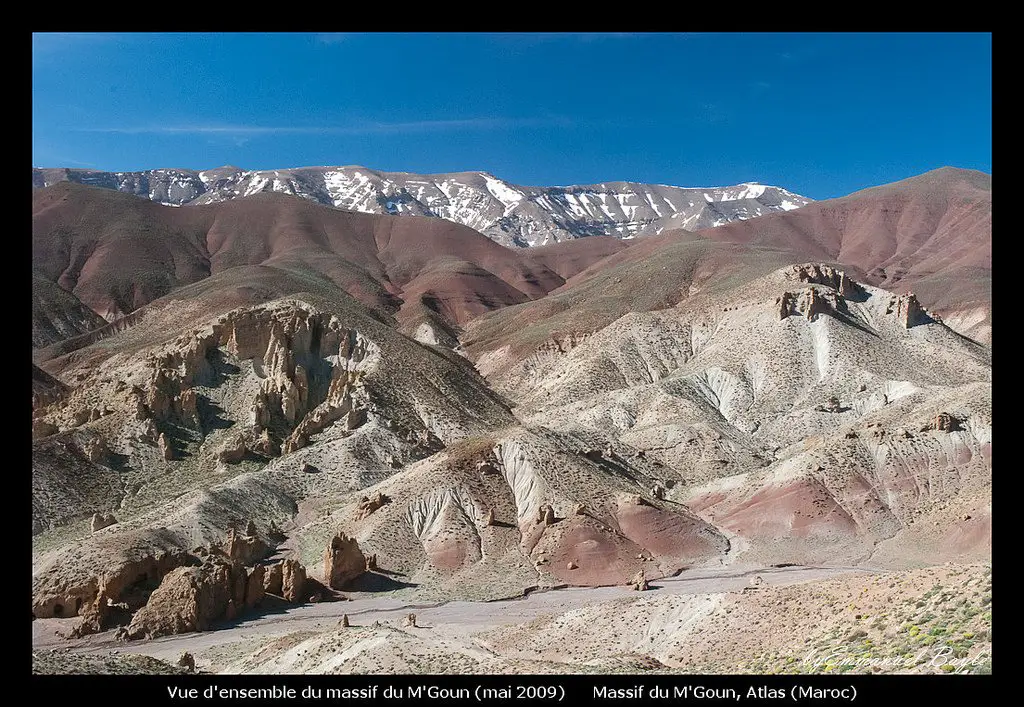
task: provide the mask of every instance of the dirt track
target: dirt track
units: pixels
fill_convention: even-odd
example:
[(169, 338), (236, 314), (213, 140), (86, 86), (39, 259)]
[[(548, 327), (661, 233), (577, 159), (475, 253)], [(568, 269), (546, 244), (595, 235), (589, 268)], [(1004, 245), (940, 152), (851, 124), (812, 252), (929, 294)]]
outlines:
[[(173, 662), (183, 651), (196, 652), (256, 637), (269, 639), (298, 631), (325, 630), (336, 625), (342, 614), (348, 614), (353, 626), (377, 622), (398, 625), (411, 610), (416, 613), (419, 625), (452, 637), (463, 636), (503, 625), (525, 622), (542, 616), (557, 614), (590, 604), (636, 595), (628, 587), (603, 587), (598, 588), (573, 588), (533, 593), (524, 598), (492, 602), (456, 601), (433, 605), (413, 605), (386, 598), (360, 598), (345, 602), (312, 604), (294, 607), (282, 612), (256, 616), (233, 623), (216, 630), (124, 644), (114, 641), (111, 632), (74, 640), (61, 639), (54, 631), (68, 632), (76, 619), (48, 619), (33, 621), (33, 649), (63, 648), (82, 653), (104, 653), (113, 649), (125, 653), (138, 653)], [(651, 591), (670, 594), (702, 594), (740, 591), (749, 585), (751, 576), (759, 575), (766, 585), (783, 585), (824, 579), (858, 573), (871, 573), (869, 569), (850, 567), (809, 567), (793, 566), (784, 568), (691, 570), (679, 576), (652, 582)]]

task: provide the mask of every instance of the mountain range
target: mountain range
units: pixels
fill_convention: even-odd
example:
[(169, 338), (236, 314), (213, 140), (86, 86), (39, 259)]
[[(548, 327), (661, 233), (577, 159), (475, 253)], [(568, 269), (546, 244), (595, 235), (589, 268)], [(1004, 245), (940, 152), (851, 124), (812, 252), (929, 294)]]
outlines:
[(725, 187), (691, 188), (623, 182), (561, 187), (525, 187), (509, 183), (483, 171), (425, 175), (376, 171), (359, 166), (325, 167), (252, 171), (227, 166), (204, 171), (160, 169), (137, 172), (108, 172), (73, 169), (32, 169), (32, 187), (43, 187), (66, 181), (118, 190), (172, 206), (210, 204), (266, 192), (289, 194), (339, 208), (366, 213), (440, 217), (472, 228), (502, 244), (521, 247), (543, 245), (581, 237), (600, 235), (629, 238), (675, 228), (695, 230), (804, 206), (812, 200), (777, 187), (751, 183)]
[[(166, 660), (184, 650), (201, 670), (242, 672), (458, 669), (463, 672), (789, 670), (788, 657), (837, 639), (862, 652), (867, 640), (915, 652), (919, 634), (944, 637), (968, 658), (989, 650), (992, 471), (991, 177), (950, 167), (818, 203), (747, 184), (687, 215), (658, 210), (684, 193), (623, 184), (602, 185), (611, 214), (570, 208), (547, 191), (492, 186), (483, 172), (425, 178), (423, 193), (403, 181), (409, 211), (398, 210), (394, 174), (344, 172), (368, 197), (336, 205), (343, 192), (285, 193), (228, 168), (163, 181), (116, 176), (103, 185), (81, 183), (91, 173), (33, 174), (33, 645), (69, 647), (62, 660), (122, 649)], [(682, 228), (658, 220), (699, 217), (727, 205), (731, 216)], [(469, 205), (445, 214), (434, 188), (451, 204), (460, 193)], [(309, 184), (326, 184), (327, 169), (309, 172)], [(281, 171), (294, 186), (305, 171)]]

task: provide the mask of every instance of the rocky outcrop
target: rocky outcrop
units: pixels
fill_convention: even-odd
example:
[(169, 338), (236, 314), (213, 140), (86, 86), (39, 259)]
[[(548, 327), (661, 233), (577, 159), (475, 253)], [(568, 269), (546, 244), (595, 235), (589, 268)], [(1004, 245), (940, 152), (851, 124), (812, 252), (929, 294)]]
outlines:
[(90, 462), (103, 464), (109, 456), (109, 451), (102, 437), (97, 435), (90, 437), (80, 444), (80, 449), (82, 453)]
[(279, 455), (281, 451), (280, 444), (274, 440), (270, 434), (269, 430), (264, 429), (249, 444), (250, 450), (255, 453), (267, 457), (275, 457)]
[(391, 501), (391, 498), (378, 491), (371, 496), (363, 496), (360, 500), (359, 504), (356, 510), (355, 520), (362, 520), (368, 517), (377, 510)]
[(922, 428), (922, 431), (934, 430), (944, 432), (953, 432), (961, 429), (961, 420), (946, 412), (941, 412), (935, 416), (935, 418)]
[(128, 639), (155, 638), (161, 636), (206, 630), (217, 620), (234, 618), (240, 605), (244, 605), (247, 580), (245, 568), (238, 563), (211, 555), (201, 566), (180, 567), (167, 574), (144, 607), (135, 613), (127, 629)]
[(240, 435), (233, 440), (228, 442), (216, 453), (215, 458), (218, 463), (235, 464), (240, 462), (246, 457), (247, 449), (245, 438)]
[(636, 591), (645, 591), (649, 589), (649, 586), (645, 574), (645, 572), (642, 568), (633, 575), (628, 584), (629, 584), (630, 588)]
[(222, 546), (223, 553), (231, 560), (245, 565), (251, 565), (263, 559), (270, 551), (270, 546), (257, 535), (255, 525), (250, 526), (245, 534), (237, 534), (233, 527), (229, 529), (227, 536)]
[(301, 603), (305, 601), (306, 577), (305, 567), (295, 559), (286, 559), (265, 568), (264, 581), (264, 590), (266, 594), (278, 596), (292, 603)]
[(783, 320), (791, 316), (802, 316), (808, 321), (816, 321), (818, 314), (834, 314), (845, 309), (845, 302), (835, 290), (815, 287), (809, 287), (799, 292), (785, 292), (775, 300), (779, 319)]
[(478, 462), (476, 466), (477, 472), (484, 476), (495, 475), (500, 473), (497, 467), (492, 463), (483, 459), (482, 461)]
[(811, 263), (793, 266), (788, 274), (792, 278), (805, 283), (823, 285), (836, 290), (843, 298), (855, 298), (864, 295), (865, 291), (861, 285), (847, 276), (845, 272), (838, 270), (827, 265)]
[(262, 602), (264, 595), (265, 567), (262, 565), (256, 565), (246, 571), (247, 575), (245, 597), (245, 608), (251, 608), (257, 606)]
[(281, 562), (282, 572), (282, 582), (281, 597), (290, 602), (295, 603), (302, 603), (305, 597), (306, 581), (307, 577), (305, 567), (295, 560), (287, 559)]
[(838, 413), (846, 411), (849, 408), (844, 408), (838, 397), (830, 396), (826, 402), (815, 407), (816, 411), (832, 413)]
[[(272, 304), (233, 310), (202, 329), (185, 333), (145, 359), (151, 373), (146, 382), (128, 392), (138, 422), (180, 425), (204, 435), (198, 395), (194, 386), (208, 385), (219, 376), (216, 361), (226, 353), (238, 360), (256, 360), (262, 381), (250, 404), (251, 417), (246, 431), (216, 455), (224, 463), (237, 463), (245, 453), (240, 446), (247, 443), (249, 450), (269, 457), (303, 448), (313, 435), (340, 421), (350, 430), (365, 422), (368, 398), (362, 386), (363, 375), (375, 365), (379, 351), (376, 345), (357, 332), (343, 326), (338, 319), (297, 301), (283, 301)], [(155, 444), (158, 432), (154, 430), (152, 440)]]
[(160, 433), (158, 438), (157, 445), (162, 458), (166, 461), (174, 460), (175, 456), (173, 448), (166, 434), (164, 433)]
[(90, 528), (92, 533), (115, 524), (118, 522), (112, 513), (101, 514), (99, 513), (94, 513), (91, 519)]
[(342, 589), (350, 582), (365, 573), (367, 566), (367, 562), (356, 540), (343, 533), (338, 533), (332, 539), (324, 554), (324, 579), (326, 586), (332, 589)]
[(895, 315), (900, 325), (907, 329), (920, 324), (928, 323), (932, 319), (913, 293), (905, 293), (907, 294), (892, 297), (888, 304), (886, 313)]
[[(120, 604), (128, 612), (134, 611), (145, 604), (151, 592), (166, 574), (178, 567), (194, 562), (194, 558), (181, 550), (170, 550), (153, 553), (138, 554), (128, 551), (124, 560), (98, 575), (90, 576), (79, 582), (69, 584), (59, 573), (42, 575), (36, 578), (33, 589), (33, 616), (40, 618), (83, 616), (90, 614), (102, 621), (107, 617), (110, 604)], [(103, 630), (107, 626), (100, 625), (96, 630)]]

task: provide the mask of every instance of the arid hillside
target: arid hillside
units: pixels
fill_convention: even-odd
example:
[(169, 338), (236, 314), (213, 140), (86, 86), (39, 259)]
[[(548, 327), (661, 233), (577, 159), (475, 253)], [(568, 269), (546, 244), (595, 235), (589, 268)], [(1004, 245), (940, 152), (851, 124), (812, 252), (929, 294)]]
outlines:
[[(978, 599), (975, 613), (957, 618), (958, 651), (980, 652), (985, 574), (991, 553), (992, 365), (984, 326), (958, 315), (991, 302), (976, 274), (991, 268), (987, 181), (944, 169), (912, 180), (705, 232), (674, 231), (628, 240), (593, 237), (517, 251), (444, 219), (352, 213), (278, 193), (201, 206), (169, 207), (110, 190), (63, 183), (35, 191), (32, 444), (33, 606), (38, 643), (66, 635), (77, 658), (36, 660), (37, 670), (163, 670), (162, 663), (82, 659), (92, 646), (122, 645), (166, 660), (154, 638), (228, 629), (242, 620), (261, 627), (251, 642), (200, 655), (200, 667), (243, 672), (357, 672), (380, 660), (395, 672), (444, 659), (477, 671), (780, 670), (795, 651), (863, 630), (872, 638), (897, 630), (894, 619), (865, 629), (836, 605), (857, 588), (872, 608), (895, 602), (901, 622), (928, 623), (904, 598), (924, 594), (933, 567), (952, 562), (969, 568), (941, 579)], [(336, 627), (349, 606), (388, 611), (453, 602), (470, 614), (437, 614), (451, 625), (434, 641), (414, 635), (418, 625)], [(477, 603), (536, 595), (561, 608), (553, 612), (466, 632)], [(777, 571), (799, 586), (735, 593), (735, 580)], [(279, 621), (290, 611), (330, 618), (332, 625), (288, 637)], [(763, 623), (764, 640), (728, 643), (749, 613)], [(687, 596), (616, 593), (685, 585)], [(686, 639), (695, 629), (715, 643), (704, 651)], [(615, 641), (592, 632), (604, 624), (617, 626)], [(572, 647), (571, 658), (558, 658), (546, 644)], [(327, 654), (339, 647), (352, 661), (337, 662)]]

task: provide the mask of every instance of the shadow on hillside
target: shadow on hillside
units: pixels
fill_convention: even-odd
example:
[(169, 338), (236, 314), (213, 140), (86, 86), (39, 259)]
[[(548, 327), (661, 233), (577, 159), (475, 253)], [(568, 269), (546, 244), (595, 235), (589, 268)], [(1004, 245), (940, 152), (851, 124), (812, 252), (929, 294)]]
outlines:
[(417, 587), (419, 584), (406, 582), (393, 578), (393, 573), (378, 569), (372, 572), (367, 572), (345, 585), (344, 591), (372, 592), (371, 593), (391, 591), (404, 588)]

